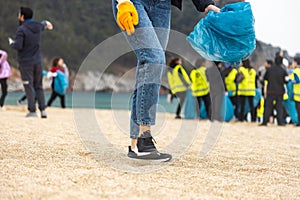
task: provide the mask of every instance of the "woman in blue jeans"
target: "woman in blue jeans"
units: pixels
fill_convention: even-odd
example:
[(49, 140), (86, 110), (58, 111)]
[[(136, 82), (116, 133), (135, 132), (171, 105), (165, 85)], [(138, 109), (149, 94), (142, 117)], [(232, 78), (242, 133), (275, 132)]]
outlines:
[[(113, 10), (118, 24), (123, 31), (126, 38), (129, 44), (135, 53), (138, 61), (136, 71), (136, 81), (132, 104), (130, 127), (131, 146), (129, 148), (128, 157), (136, 159), (163, 161), (168, 161), (173, 157), (169, 154), (159, 153), (154, 145), (150, 127), (155, 124), (156, 110), (158, 99), (158, 93), (163, 72), (166, 63), (165, 56), (165, 52), (168, 40), (170, 27), (171, 4), (181, 9), (182, 0), (112, 0)], [(215, 6), (213, 0), (192, 0), (198, 11), (203, 12), (207, 12), (210, 10), (217, 12), (221, 10)]]

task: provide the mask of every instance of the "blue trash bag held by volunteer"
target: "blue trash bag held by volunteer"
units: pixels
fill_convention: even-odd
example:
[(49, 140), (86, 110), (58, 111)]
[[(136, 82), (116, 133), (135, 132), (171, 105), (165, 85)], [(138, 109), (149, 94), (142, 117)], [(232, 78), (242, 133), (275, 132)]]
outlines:
[(286, 99), (283, 101), (283, 105), (287, 113), (290, 117), (291, 118), (293, 123), (296, 124), (298, 124), (298, 115), (296, 109), (296, 105), (294, 99), (293, 87), (293, 83), (291, 81), (287, 83), (286, 86), (288, 97), (288, 99)]
[[(256, 108), (260, 102), (262, 95), (261, 90), (258, 88), (256, 88), (255, 91), (255, 95), (253, 100), (254, 108)], [(244, 114), (248, 114), (246, 113), (250, 112), (250, 108), (249, 104), (248, 99), (246, 99), (244, 111)], [(240, 106), (239, 109), (240, 111)]]
[[(229, 97), (230, 96), (224, 95), (222, 103), (221, 112), (221, 118), (226, 122), (228, 122), (233, 118), (234, 114), (234, 108), (232, 103)], [(200, 111), (200, 118), (202, 119), (206, 119), (208, 118), (205, 106), (205, 105), (202, 101)]]
[(254, 17), (252, 12), (250, 2), (240, 2), (226, 5), (220, 10), (220, 13), (209, 11), (205, 18), (201, 19), (187, 38), (187, 40), (196, 51), (204, 58), (211, 61), (216, 61), (227, 62), (235, 66), (236, 66), (243, 60), (249, 57), (255, 49), (256, 45), (254, 25)]
[(68, 89), (68, 76), (66, 76), (63, 72), (59, 71), (56, 71), (57, 75), (54, 80), (54, 88), (55, 92), (60, 93), (58, 94), (64, 95), (66, 92), (67, 87)]
[(229, 97), (230, 96), (224, 95), (222, 105), (222, 110), (221, 115), (222, 113), (222, 118), (223, 118), (225, 122), (228, 122), (233, 118), (234, 114), (234, 107)]
[(184, 118), (187, 119), (195, 119), (197, 114), (195, 108), (195, 97), (192, 95), (192, 91), (188, 89), (186, 92), (186, 96), (184, 108)]

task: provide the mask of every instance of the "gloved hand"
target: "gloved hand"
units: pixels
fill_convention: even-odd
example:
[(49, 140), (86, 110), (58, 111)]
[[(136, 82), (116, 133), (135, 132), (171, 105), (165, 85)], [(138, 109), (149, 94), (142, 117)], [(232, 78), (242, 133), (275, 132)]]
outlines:
[(9, 44), (9, 45), (13, 44), (15, 41), (11, 38), (10, 37), (8, 38)]
[(45, 20), (41, 22), (45, 27), (45, 29), (52, 30), (53, 28), (53, 27), (52, 23), (46, 20)]
[(134, 25), (137, 25), (139, 20), (137, 11), (134, 5), (129, 1), (125, 1), (123, 2), (118, 4), (117, 9), (118, 7), (117, 18), (117, 22), (120, 27), (122, 30), (126, 30), (127, 34), (130, 35), (135, 31)]
[(46, 27), (48, 30), (52, 30), (53, 28), (53, 26), (51, 22), (47, 21), (45, 21), (46, 23)]

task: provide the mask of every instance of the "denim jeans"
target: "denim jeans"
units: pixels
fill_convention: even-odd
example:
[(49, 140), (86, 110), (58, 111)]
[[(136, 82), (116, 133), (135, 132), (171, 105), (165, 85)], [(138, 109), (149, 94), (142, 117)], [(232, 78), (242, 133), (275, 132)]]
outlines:
[[(135, 26), (135, 33), (130, 36), (128, 36), (125, 31), (124, 34), (129, 44), (135, 53), (138, 61), (136, 71), (136, 78), (135, 89), (132, 96), (132, 104), (130, 126), (130, 138), (137, 138), (139, 134), (139, 126), (142, 125), (150, 126), (155, 124), (156, 113), (158, 100), (158, 94), (163, 71), (166, 63), (165, 56), (165, 52), (168, 41), (170, 25), (171, 4), (171, 0), (131, 0), (137, 10), (139, 17), (139, 22), (137, 26)], [(114, 14), (116, 17), (117, 10), (116, 6), (118, 2), (112, 0)]]

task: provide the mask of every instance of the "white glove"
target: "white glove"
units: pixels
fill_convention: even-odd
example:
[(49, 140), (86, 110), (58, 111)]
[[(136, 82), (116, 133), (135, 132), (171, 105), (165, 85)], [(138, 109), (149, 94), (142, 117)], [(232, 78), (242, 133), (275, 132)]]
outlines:
[(49, 72), (47, 74), (47, 78), (49, 79), (53, 77), (56, 77), (57, 75), (56, 71), (55, 73)]
[(290, 79), (289, 76), (285, 76), (285, 80), (287, 83)]
[(53, 27), (52, 23), (46, 20), (45, 21), (46, 25), (46, 29), (51, 30), (53, 29)]
[(11, 38), (10, 37), (8, 38), (9, 44), (9, 45), (13, 44), (15, 41)]

